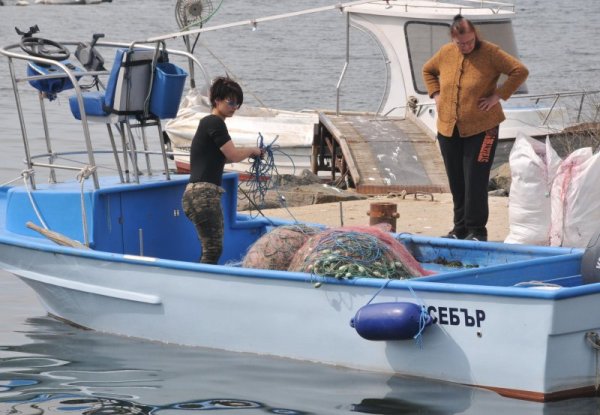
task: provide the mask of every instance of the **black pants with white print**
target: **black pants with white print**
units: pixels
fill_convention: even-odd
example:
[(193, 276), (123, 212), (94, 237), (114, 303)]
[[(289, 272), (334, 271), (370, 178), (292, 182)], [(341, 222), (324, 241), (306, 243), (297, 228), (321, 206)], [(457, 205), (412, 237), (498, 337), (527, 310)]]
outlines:
[(453, 199), (454, 213), (454, 233), (460, 238), (471, 235), (483, 240), (487, 239), (487, 231), (486, 226), (489, 216), (488, 193), (488, 182), (498, 140), (498, 127), (468, 137), (460, 137), (456, 127), (451, 138), (438, 134), (438, 140), (446, 171)]

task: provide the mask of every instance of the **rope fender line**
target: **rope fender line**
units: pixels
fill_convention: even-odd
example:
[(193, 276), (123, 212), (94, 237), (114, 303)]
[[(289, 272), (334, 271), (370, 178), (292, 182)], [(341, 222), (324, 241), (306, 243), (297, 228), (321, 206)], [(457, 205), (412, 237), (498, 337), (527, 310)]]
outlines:
[[(82, 226), (85, 246), (89, 248), (89, 239), (87, 227), (87, 217), (85, 208), (84, 185), (85, 180), (92, 176), (95, 172), (97, 168), (94, 166), (85, 165), (76, 176), (78, 182), (81, 184), (80, 189), (80, 198), (82, 217)], [(27, 194), (29, 200), (36, 216), (45, 231), (51, 231), (44, 220), (33, 196), (33, 193), (28, 183), (29, 178), (35, 175), (35, 171), (32, 169), (21, 171), (21, 177), (23, 181)]]
[(97, 168), (96, 166), (85, 165), (76, 176), (81, 185), (80, 188), (80, 199), (82, 218), (82, 228), (84, 239), (84, 245), (89, 248), (89, 239), (87, 221), (87, 217), (85, 205), (84, 190), (84, 182), (96, 172)]
[(97, 170), (97, 166), (93, 166), (85, 165), (76, 176), (77, 180), (80, 182), (87, 179), (94, 174)]
[(35, 201), (33, 197), (33, 194), (29, 186), (28, 181), (29, 178), (34, 176), (36, 172), (32, 169), (24, 170), (21, 172), (21, 176), (23, 179), (24, 186), (33, 209), (39, 222), (40, 222), (44, 229), (49, 230), (48, 226), (43, 219)]

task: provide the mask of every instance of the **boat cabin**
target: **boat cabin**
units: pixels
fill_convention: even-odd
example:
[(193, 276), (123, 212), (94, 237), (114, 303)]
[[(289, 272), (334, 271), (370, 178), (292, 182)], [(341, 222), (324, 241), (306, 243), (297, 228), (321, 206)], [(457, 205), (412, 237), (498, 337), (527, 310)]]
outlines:
[[(444, 44), (450, 42), (449, 31), (454, 15), (461, 14), (470, 19), (478, 30), (481, 38), (496, 44), (517, 58), (519, 54), (511, 20), (515, 17), (514, 5), (487, 1), (477, 2), (456, 1), (451, 4), (435, 1), (403, 1), (390, 3), (386, 8), (378, 4), (365, 4), (348, 7), (346, 11), (352, 25), (356, 25), (366, 30), (374, 36), (386, 58), (387, 76), (383, 99), (378, 113), (393, 117), (403, 117), (408, 113), (413, 113), (432, 132), (436, 131), (436, 115), (434, 102), (428, 95), (421, 73), (421, 69), (426, 61)], [(521, 118), (530, 114), (516, 110), (512, 104), (504, 103), (507, 120), (500, 131), (501, 137), (516, 137), (515, 128), (523, 129), (524, 123), (511, 124), (511, 118)], [(524, 83), (514, 96), (527, 94), (527, 87)], [(536, 126), (541, 122), (538, 115), (529, 125)], [(540, 135), (540, 131), (536, 129), (526, 133), (532, 135)]]

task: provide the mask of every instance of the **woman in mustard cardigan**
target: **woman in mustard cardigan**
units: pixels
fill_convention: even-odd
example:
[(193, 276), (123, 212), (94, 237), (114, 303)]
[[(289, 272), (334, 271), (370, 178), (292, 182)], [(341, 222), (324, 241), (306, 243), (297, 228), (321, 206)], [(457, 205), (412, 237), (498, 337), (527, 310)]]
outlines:
[[(499, 125), (505, 118), (499, 99), (507, 100), (527, 78), (528, 70), (521, 62), (492, 43), (480, 39), (473, 23), (460, 15), (456, 15), (450, 28), (451, 42), (441, 47), (423, 67), (423, 76), (429, 95), (435, 100), (438, 114), (437, 123), (439, 145), (444, 162), (454, 205), (454, 228), (445, 236), (451, 238), (487, 241), (487, 225), (489, 213), (487, 187), (498, 138)], [(498, 79), (503, 73), (508, 77), (502, 85), (498, 85)]]

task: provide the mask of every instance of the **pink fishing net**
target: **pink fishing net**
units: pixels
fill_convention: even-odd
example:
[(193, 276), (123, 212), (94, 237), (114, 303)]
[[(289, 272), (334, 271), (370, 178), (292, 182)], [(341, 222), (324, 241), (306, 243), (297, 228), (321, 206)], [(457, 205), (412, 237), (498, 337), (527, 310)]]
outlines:
[(422, 276), (429, 274), (401, 243), (379, 226), (352, 226), (325, 230), (310, 237), (294, 256), (289, 267), (290, 271), (308, 272), (319, 275), (339, 278), (368, 277), (396, 279), (406, 279)]

